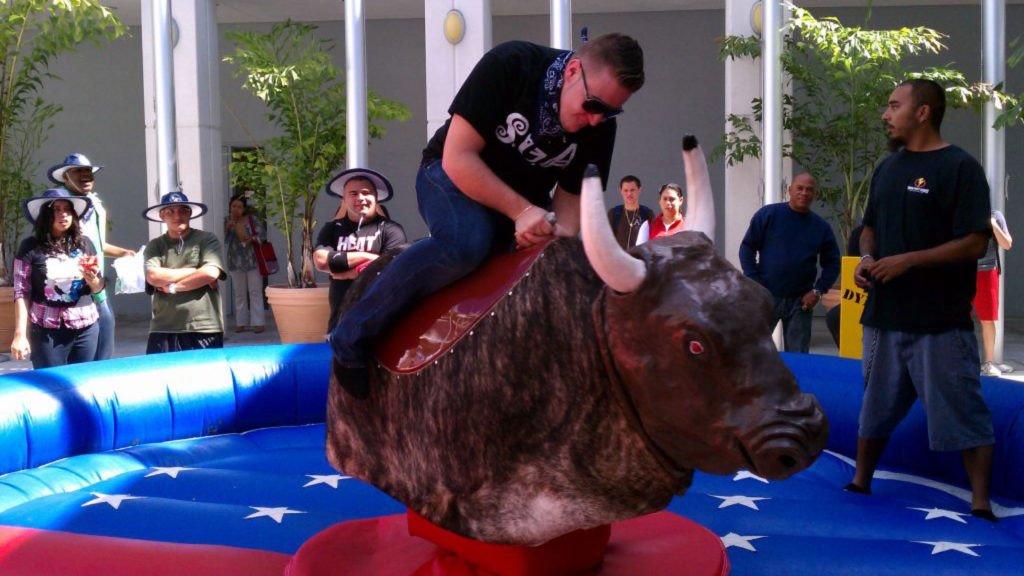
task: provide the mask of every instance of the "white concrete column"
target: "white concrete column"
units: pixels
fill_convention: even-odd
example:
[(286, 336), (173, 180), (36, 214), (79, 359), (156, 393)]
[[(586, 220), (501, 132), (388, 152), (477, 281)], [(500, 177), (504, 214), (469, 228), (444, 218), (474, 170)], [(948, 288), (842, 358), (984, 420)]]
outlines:
[[(724, 220), (724, 256), (739, 268), (738, 250), (753, 213), (764, 203), (764, 187), (759, 159), (748, 159), (741, 163), (725, 167)], [(759, 59), (730, 60), (725, 60), (725, 111), (727, 115), (734, 114), (748, 118), (756, 130), (760, 131), (760, 125), (753, 121), (752, 100), (761, 96), (763, 86)], [(754, 33), (751, 23), (751, 12), (756, 0), (725, 0), (725, 35), (750, 35)], [(731, 126), (726, 125), (725, 131), (733, 130)]]
[[(785, 200), (785, 185), (789, 181), (793, 162), (788, 158), (781, 158), (781, 182), (766, 195), (764, 172), (762, 164), (758, 159), (749, 159), (725, 169), (724, 222), (724, 256), (739, 268), (738, 250), (753, 213), (767, 202)], [(746, 117), (763, 143), (768, 143), (762, 125), (754, 120), (751, 102), (754, 98), (763, 97), (765, 86), (761, 59), (725, 60), (725, 113)], [(725, 35), (755, 35), (753, 24), (756, 0), (725, 0)], [(781, 142), (789, 142), (790, 133), (783, 131)], [(783, 11), (782, 23), (788, 19), (788, 12)], [(789, 93), (789, 87), (784, 84), (783, 91)], [(727, 124), (724, 129), (732, 131), (733, 127)]]
[[(189, 199), (207, 204), (210, 209), (206, 215), (193, 221), (193, 227), (216, 232), (227, 210), (225, 194), (222, 184), (223, 172), (222, 162), (218, 66), (220, 61), (217, 24), (214, 3), (210, 0), (173, 0), (171, 15), (175, 24), (174, 78), (179, 180), (183, 191)], [(147, 172), (147, 205), (158, 203), (156, 141), (154, 98), (154, 74), (151, 34), (151, 0), (142, 0), (142, 34)], [(162, 234), (162, 225), (154, 223), (150, 225), (150, 238)]]
[[(490, 0), (431, 0), (424, 3), (425, 27), (427, 138), (432, 137), (448, 118), (448, 108), (460, 86), (484, 53), (492, 47)], [(447, 40), (444, 32), (445, 18), (450, 10), (460, 11), (464, 22), (465, 32), (461, 41), (454, 45)]]

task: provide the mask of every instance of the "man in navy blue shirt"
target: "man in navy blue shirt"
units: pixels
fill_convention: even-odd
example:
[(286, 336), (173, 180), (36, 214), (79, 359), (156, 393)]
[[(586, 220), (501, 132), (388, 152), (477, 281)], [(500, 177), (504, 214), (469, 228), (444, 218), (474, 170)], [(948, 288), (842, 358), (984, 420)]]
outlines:
[[(840, 267), (840, 254), (834, 233), (826, 221), (810, 210), (818, 192), (817, 180), (810, 174), (805, 172), (796, 176), (789, 188), (789, 202), (766, 205), (754, 214), (739, 251), (743, 273), (769, 290), (774, 298), (772, 326), (783, 321), (785, 351), (807, 353), (809, 349), (813, 309), (820, 301), (822, 293), (828, 290), (838, 278)], [(821, 274), (817, 274), (820, 262)]]

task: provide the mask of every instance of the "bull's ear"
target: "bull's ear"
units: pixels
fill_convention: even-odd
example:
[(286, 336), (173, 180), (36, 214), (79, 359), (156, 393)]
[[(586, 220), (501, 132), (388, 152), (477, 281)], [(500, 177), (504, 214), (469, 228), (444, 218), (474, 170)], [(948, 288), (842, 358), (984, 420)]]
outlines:
[(632, 293), (641, 285), (646, 274), (645, 264), (627, 253), (619, 246), (610, 227), (603, 198), (600, 175), (597, 167), (589, 164), (584, 175), (581, 190), (581, 230), (584, 249), (589, 262), (603, 282), (616, 291), (622, 293)]

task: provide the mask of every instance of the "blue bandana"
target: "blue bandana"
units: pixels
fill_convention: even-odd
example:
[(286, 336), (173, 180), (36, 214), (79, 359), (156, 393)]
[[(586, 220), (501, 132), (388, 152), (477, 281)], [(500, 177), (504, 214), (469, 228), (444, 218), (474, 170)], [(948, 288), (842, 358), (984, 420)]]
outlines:
[(567, 63), (575, 53), (570, 51), (557, 57), (548, 68), (541, 86), (539, 100), (540, 104), (537, 124), (539, 135), (547, 138), (556, 137), (564, 134), (559, 118), (559, 102), (561, 90), (564, 82), (564, 71)]

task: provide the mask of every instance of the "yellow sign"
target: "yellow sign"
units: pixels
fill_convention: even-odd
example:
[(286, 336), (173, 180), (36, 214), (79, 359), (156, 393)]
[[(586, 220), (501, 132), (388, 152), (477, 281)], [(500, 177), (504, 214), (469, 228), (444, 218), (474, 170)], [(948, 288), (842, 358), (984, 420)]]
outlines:
[(840, 342), (839, 349), (841, 357), (857, 359), (862, 358), (862, 328), (860, 322), (867, 296), (866, 292), (856, 286), (854, 280), (854, 272), (859, 261), (858, 257), (848, 257), (842, 258), (840, 314)]

